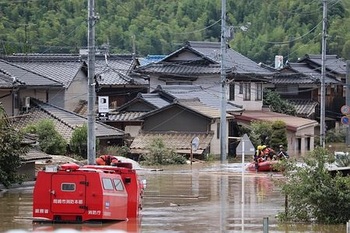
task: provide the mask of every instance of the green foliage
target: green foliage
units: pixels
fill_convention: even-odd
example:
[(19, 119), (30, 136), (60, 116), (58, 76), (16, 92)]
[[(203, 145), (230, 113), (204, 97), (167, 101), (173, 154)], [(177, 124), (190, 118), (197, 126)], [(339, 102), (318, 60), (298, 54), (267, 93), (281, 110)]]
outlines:
[[(87, 159), (87, 155), (88, 153), (87, 148), (88, 138), (87, 125), (85, 124), (80, 127), (78, 127), (73, 131), (69, 146), (71, 151), (75, 154), (75, 156), (81, 157), (85, 159)], [(95, 143), (96, 149), (96, 151), (99, 150), (99, 141), (100, 140), (96, 139), (96, 145)]]
[(249, 135), (250, 139), (255, 147), (265, 144), (266, 145), (270, 145), (271, 136), (272, 132), (272, 123), (267, 121), (252, 121), (250, 125), (250, 128), (251, 130)]
[(345, 142), (347, 130), (347, 128), (342, 128), (338, 129), (336, 128), (332, 128), (334, 129), (327, 130), (326, 133), (326, 139), (325, 139), (327, 143), (341, 142)]
[(264, 90), (264, 95), (263, 104), (268, 106), (272, 109), (270, 110), (274, 112), (282, 113), (290, 115), (296, 115), (296, 109), (294, 105), (287, 100), (281, 99), (280, 95), (276, 92), (270, 90), (266, 90), (265, 92)]
[(126, 146), (109, 146), (105, 149), (105, 153), (104, 151), (103, 154), (107, 154), (117, 156), (128, 157), (130, 150), (130, 148)]
[(49, 154), (57, 155), (61, 155), (66, 153), (67, 143), (63, 137), (56, 131), (53, 121), (49, 120), (41, 120), (36, 126), (36, 130), (38, 137), (39, 145), (42, 151)]
[(275, 150), (279, 149), (279, 145), (283, 145), (285, 150), (287, 151), (288, 150), (287, 146), (288, 146), (287, 136), (287, 132), (286, 123), (282, 121), (274, 121), (272, 125), (272, 132), (269, 146)]
[(9, 187), (12, 183), (20, 183), (24, 177), (17, 173), (17, 171), (21, 164), (21, 160), (20, 156), (27, 154), (28, 149), (21, 144), (23, 136), (20, 132), (18, 132), (8, 124), (7, 120), (4, 116), (4, 111), (1, 106), (0, 111), (0, 117), (1, 115), (0, 122), (0, 181), (5, 187)]
[(82, 125), (84, 126), (78, 127), (73, 131), (72, 136), (70, 142), (70, 148), (74, 154), (78, 155), (86, 159), (87, 157), (87, 126), (86, 124)]
[[(206, 0), (151, 1), (137, 0), (130, 1), (114, 0), (96, 1), (95, 11), (101, 16), (96, 25), (96, 42), (97, 46), (108, 43), (113, 53), (120, 53), (131, 52), (134, 44), (138, 55), (157, 54), (167, 54), (175, 50), (186, 40), (220, 41), (220, 28), (221, 6), (220, 1)], [(320, 53), (321, 47), (321, 42), (319, 22), (322, 18), (322, 5), (320, 1), (304, 1), (300, 0), (284, 1), (254, 1), (238, 0), (227, 3), (227, 25), (239, 26), (235, 29), (235, 36), (230, 43), (234, 49), (255, 61), (273, 65), (275, 55), (283, 55), (286, 60), (293, 61), (307, 53), (311, 54)], [(79, 48), (87, 46), (87, 2), (79, 0), (43, 1), (14, 1), (6, 0), (1, 3), (0, 38), (2, 42), (0, 52), (4, 54), (37, 52), (36, 53), (78, 52)], [(347, 27), (350, 21), (349, 11), (350, 5), (347, 1), (339, 1), (332, 4), (328, 11), (328, 54), (336, 54), (346, 59), (350, 59), (350, 32)], [(237, 29), (243, 25), (249, 25), (248, 30), (244, 31)]]
[(327, 170), (326, 165), (334, 160), (334, 156), (330, 154), (327, 150), (318, 147), (303, 158), (303, 166), (298, 165), (297, 162), (291, 159), (285, 161), (285, 179), (283, 179), (277, 184), (281, 187), (282, 193), (288, 196), (288, 205), (285, 212), (278, 214), (279, 220), (286, 221), (305, 222), (314, 221), (320, 223), (333, 224), (346, 223), (350, 217), (350, 178), (347, 176), (343, 177), (339, 173), (333, 177)]
[(142, 161), (142, 164), (147, 165), (160, 165), (179, 164), (185, 164), (186, 160), (184, 156), (178, 154), (174, 151), (175, 150), (167, 147), (167, 146), (161, 138), (155, 138), (150, 142), (148, 146), (148, 150), (149, 152), (147, 154), (143, 155), (144, 161)]

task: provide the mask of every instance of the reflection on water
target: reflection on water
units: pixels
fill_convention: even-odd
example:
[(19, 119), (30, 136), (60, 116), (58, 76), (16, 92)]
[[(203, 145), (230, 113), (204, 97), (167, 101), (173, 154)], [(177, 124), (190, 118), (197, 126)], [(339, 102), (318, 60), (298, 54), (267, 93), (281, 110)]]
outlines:
[(138, 171), (142, 178), (147, 180), (147, 186), (143, 203), (142, 218), (110, 224), (96, 224), (52, 225), (32, 224), (32, 188), (8, 192), (0, 194), (0, 233), (12, 229), (21, 229), (36, 232), (51, 231), (64, 228), (70, 228), (80, 231), (90, 231), (139, 232), (263, 232), (263, 218), (268, 217), (269, 221), (269, 232), (276, 233), (286, 232), (290, 233), (299, 232), (327, 232), (331, 233), (345, 232), (345, 226), (341, 225), (331, 226), (295, 224), (279, 224), (274, 217), (278, 212), (284, 210), (284, 198), (273, 181), (282, 177), (277, 173), (255, 173), (242, 171), (242, 164), (229, 164), (225, 165), (215, 164), (195, 164), (191, 165), (166, 167), (159, 169)]

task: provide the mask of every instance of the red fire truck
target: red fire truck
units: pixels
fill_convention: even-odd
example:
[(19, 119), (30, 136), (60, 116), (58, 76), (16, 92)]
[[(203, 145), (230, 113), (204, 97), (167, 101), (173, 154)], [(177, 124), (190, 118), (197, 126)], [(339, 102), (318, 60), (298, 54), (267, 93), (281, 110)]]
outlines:
[(33, 222), (51, 222), (56, 223), (61, 222), (80, 223), (94, 221), (104, 222), (107, 221), (121, 221), (138, 217), (142, 206), (142, 198), (144, 190), (143, 182), (139, 178), (131, 163), (124, 163), (120, 162), (115, 166), (108, 166), (90, 165), (80, 166), (74, 163), (70, 163), (57, 166), (48, 166), (43, 170), (38, 172), (33, 194)]

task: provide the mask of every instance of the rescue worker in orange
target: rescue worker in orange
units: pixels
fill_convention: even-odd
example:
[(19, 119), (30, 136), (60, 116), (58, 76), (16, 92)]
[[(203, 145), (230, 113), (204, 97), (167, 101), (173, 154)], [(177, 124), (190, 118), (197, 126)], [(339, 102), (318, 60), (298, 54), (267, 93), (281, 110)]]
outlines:
[(112, 165), (117, 163), (120, 162), (117, 158), (111, 155), (102, 155), (97, 158), (96, 159), (96, 164), (99, 165)]

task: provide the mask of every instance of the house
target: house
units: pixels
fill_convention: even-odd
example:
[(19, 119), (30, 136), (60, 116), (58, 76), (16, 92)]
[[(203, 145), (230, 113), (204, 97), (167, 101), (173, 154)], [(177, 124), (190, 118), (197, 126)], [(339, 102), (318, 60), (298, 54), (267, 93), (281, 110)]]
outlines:
[[(210, 146), (204, 151), (207, 153), (219, 154), (219, 138), (220, 110), (217, 106), (219, 105), (220, 99), (217, 95), (211, 93), (199, 86), (193, 85), (172, 85), (168, 86), (159, 86), (151, 93), (140, 93), (136, 98), (120, 107), (116, 112), (111, 112), (106, 123), (113, 126), (124, 130), (126, 134), (130, 135), (131, 148), (133, 153), (142, 150), (145, 143), (141, 147), (137, 141), (145, 142), (139, 138), (151, 137), (154, 133), (166, 141), (171, 135), (181, 140), (184, 138), (199, 132), (204, 135), (210, 134), (214, 134), (215, 138), (209, 144)], [(146, 127), (145, 118), (149, 123), (155, 115), (151, 114), (159, 111), (164, 111), (175, 103), (181, 103), (181, 108), (173, 108), (173, 111), (180, 111), (180, 114), (175, 114), (176, 118), (171, 118), (170, 122), (172, 127), (170, 136), (164, 129), (158, 130), (157, 127)], [(196, 115), (190, 114), (186, 115), (188, 119), (181, 118), (181, 123), (174, 124), (178, 117), (182, 116), (184, 107), (189, 111), (197, 111), (206, 117), (210, 119), (210, 123), (205, 124), (205, 130), (199, 131), (194, 130), (196, 122), (199, 122)], [(243, 111), (242, 107), (228, 102), (227, 105), (227, 120), (231, 127), (238, 127), (234, 124), (230, 124), (233, 118), (233, 113), (239, 114)], [(166, 124), (161, 121), (169, 122), (169, 117), (165, 114), (159, 114), (160, 118), (156, 120), (159, 124)], [(184, 121), (191, 122), (191, 127), (187, 127)], [(187, 149), (181, 149), (182, 153), (187, 150), (189, 153), (189, 148), (187, 144)], [(237, 129), (231, 131), (237, 133)], [(182, 125), (186, 126), (184, 129)]]
[(315, 143), (315, 127), (318, 126), (317, 121), (309, 119), (298, 117), (288, 115), (269, 111), (245, 111), (240, 115), (236, 115), (235, 118), (237, 122), (248, 127), (251, 121), (266, 121), (271, 122), (278, 121), (282, 121), (286, 123), (287, 132), (288, 150), (288, 154), (293, 155), (305, 155), (309, 151), (314, 149)]
[[(271, 89), (276, 91), (280, 94), (282, 98), (293, 102), (296, 106), (298, 116), (305, 117), (312, 119), (319, 119), (321, 96), (321, 83), (322, 79), (321, 66), (321, 55), (305, 55), (305, 57), (294, 63), (289, 62), (275, 74), (271, 82), (273, 85)], [(326, 58), (325, 89), (326, 89), (325, 96), (326, 122), (329, 128), (333, 128), (341, 116), (340, 110), (341, 106), (345, 104), (344, 87), (346, 72), (346, 63), (340, 59), (333, 55), (327, 55)]]
[[(96, 89), (97, 98), (98, 97), (104, 96), (108, 98), (109, 108), (113, 110), (136, 97), (138, 93), (147, 93), (149, 87), (148, 80), (144, 78), (137, 74), (134, 74), (133, 71), (135, 67), (139, 65), (138, 60), (132, 55), (102, 54), (95, 54), (95, 72), (97, 84)], [(81, 57), (85, 60), (86, 58), (85, 56)]]
[[(203, 42), (187, 41), (184, 46), (165, 57), (159, 61), (137, 68), (135, 72), (149, 77), (150, 93), (159, 85), (163, 86), (170, 85), (198, 85), (209, 91), (211, 90), (219, 95), (219, 91), (221, 86), (221, 44), (218, 42)], [(228, 87), (227, 99), (237, 105), (241, 105), (248, 110), (254, 110), (261, 109), (262, 105), (262, 98), (264, 85), (267, 84), (272, 77), (273, 73), (267, 69), (263, 68), (253, 61), (239, 53), (227, 47), (227, 51), (225, 59), (225, 69)]]
[(19, 113), (27, 111), (30, 106), (30, 97), (32, 97), (45, 101), (52, 98), (60, 93), (64, 90), (64, 86), (60, 83), (45, 76), (43, 76), (32, 71), (21, 67), (11, 63), (4, 60), (0, 60), (0, 101), (3, 105), (7, 115), (12, 116), (18, 115)]
[[(25, 97), (34, 98), (71, 111), (75, 109), (80, 100), (87, 100), (87, 65), (81, 59), (79, 55), (63, 54), (16, 54), (2, 57), (9, 64), (11, 64), (19, 69), (25, 70), (27, 73), (14, 70), (10, 75), (14, 77), (19, 81), (23, 81), (23, 88), (25, 89), (29, 87), (33, 81), (33, 79), (29, 74), (33, 73), (52, 82), (61, 87), (60, 89), (54, 89), (51, 87), (43, 90), (39, 90), (38, 86), (31, 86), (32, 92), (30, 93), (22, 93), (19, 89), (19, 96), (14, 104), (15, 106), (19, 106), (21, 108), (27, 108), (31, 106), (26, 106)], [(0, 64), (0, 68), (5, 70), (8, 68), (4, 64)], [(42, 85), (43, 81), (41, 80), (36, 83)], [(16, 115), (22, 111), (17, 111)], [(6, 101), (7, 103), (11, 103), (11, 101)]]
[[(13, 123), (13, 126), (18, 129), (22, 129), (28, 125), (37, 123), (45, 119), (49, 119), (53, 121), (55, 126), (56, 131), (69, 143), (72, 136), (74, 130), (78, 127), (80, 127), (87, 123), (87, 118), (70, 111), (61, 108), (35, 99), (31, 99), (31, 108), (27, 114), (20, 115), (16, 117)], [(124, 145), (123, 141), (125, 134), (124, 132), (120, 130), (100, 122), (95, 122), (95, 131), (96, 139), (98, 139), (100, 148), (104, 148), (110, 145)]]
[[(27, 96), (37, 98), (43, 101), (65, 109), (69, 111), (74, 111), (82, 114), (86, 114), (87, 96), (88, 91), (87, 87), (88, 83), (88, 77), (87, 54), (82, 50), (80, 54), (17, 54), (3, 57), (7, 62), (47, 78), (60, 84), (64, 88), (59, 91), (54, 92), (49, 90), (46, 98), (39, 98), (36, 96), (29, 95)], [(131, 55), (120, 55), (97, 52), (95, 56), (95, 70), (96, 90), (97, 96), (107, 96), (109, 100), (110, 108), (113, 109), (134, 98), (138, 92), (147, 92), (148, 88), (148, 81), (137, 75), (133, 75), (132, 72), (135, 66), (139, 65), (138, 61)]]
[[(135, 138), (130, 146), (131, 154), (142, 154), (147, 153), (150, 143), (156, 138), (161, 138), (168, 147), (173, 149), (180, 154), (190, 155), (191, 153), (203, 156), (209, 153), (214, 154), (220, 154), (218, 125), (220, 121), (220, 112), (218, 109), (210, 107), (204, 104), (197, 99), (177, 100), (173, 103), (145, 114), (140, 117), (143, 121), (141, 130)], [(192, 141), (195, 137), (199, 138), (199, 147), (194, 151), (191, 150), (192, 146)], [(227, 119), (229, 120), (233, 118), (233, 116), (227, 115)]]

